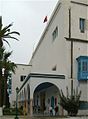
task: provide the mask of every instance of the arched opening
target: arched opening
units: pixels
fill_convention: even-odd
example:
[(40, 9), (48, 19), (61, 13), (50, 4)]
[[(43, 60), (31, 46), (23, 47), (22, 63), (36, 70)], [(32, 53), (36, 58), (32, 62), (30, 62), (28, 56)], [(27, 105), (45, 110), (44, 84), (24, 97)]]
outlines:
[[(58, 87), (51, 83), (47, 82), (43, 83), (42, 83), (37, 86), (34, 91), (33, 98), (33, 113), (36, 114), (36, 113), (39, 114), (43, 114), (50, 115), (50, 108), (51, 106), (53, 113), (52, 111), (52, 115), (59, 115), (60, 107), (61, 106), (57, 103), (60, 101), (59, 95), (59, 91)], [(57, 110), (54, 109), (57, 107)], [(56, 111), (58, 112), (55, 112)]]

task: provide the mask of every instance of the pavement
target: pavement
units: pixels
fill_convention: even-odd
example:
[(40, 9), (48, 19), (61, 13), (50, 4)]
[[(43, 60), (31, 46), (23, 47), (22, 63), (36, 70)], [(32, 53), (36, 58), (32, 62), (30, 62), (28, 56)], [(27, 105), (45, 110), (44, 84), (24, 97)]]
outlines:
[[(19, 119), (88, 119), (88, 116), (78, 117), (69, 117), (65, 118), (57, 117), (34, 117), (30, 118), (29, 116), (20, 116)], [(1, 117), (0, 118), (1, 119), (15, 119), (15, 116), (3, 116)]]

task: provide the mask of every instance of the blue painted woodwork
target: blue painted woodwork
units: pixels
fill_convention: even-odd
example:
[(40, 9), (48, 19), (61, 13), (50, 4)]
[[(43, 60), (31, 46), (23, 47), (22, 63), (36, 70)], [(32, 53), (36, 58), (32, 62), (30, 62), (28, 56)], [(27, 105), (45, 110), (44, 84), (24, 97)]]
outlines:
[(88, 80), (88, 56), (80, 56), (76, 59), (78, 63), (78, 80)]
[(54, 108), (54, 96), (52, 96), (51, 99), (51, 106), (53, 110)]
[(81, 102), (80, 105), (79, 109), (82, 110), (88, 110), (88, 102)]

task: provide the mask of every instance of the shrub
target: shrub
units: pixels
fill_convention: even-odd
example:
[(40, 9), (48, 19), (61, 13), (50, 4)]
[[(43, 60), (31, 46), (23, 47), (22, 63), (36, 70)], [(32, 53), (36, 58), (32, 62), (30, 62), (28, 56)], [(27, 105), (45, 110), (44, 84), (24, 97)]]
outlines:
[[(4, 108), (3, 110), (3, 114), (6, 115), (16, 115), (16, 109), (14, 108)], [(20, 109), (18, 109), (18, 115), (23, 115), (23, 111)]]

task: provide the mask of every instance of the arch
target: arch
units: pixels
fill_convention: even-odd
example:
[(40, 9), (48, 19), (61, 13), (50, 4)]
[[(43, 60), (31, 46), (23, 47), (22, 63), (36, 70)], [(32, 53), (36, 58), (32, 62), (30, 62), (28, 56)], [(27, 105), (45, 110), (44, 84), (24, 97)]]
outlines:
[(37, 112), (42, 111), (40, 112), (44, 112), (44, 110), (47, 110), (48, 113), (49, 107), (53, 107), (51, 108), (54, 109), (56, 105), (56, 97), (59, 96), (59, 92), (58, 94), (59, 90), (59, 89), (55, 84), (48, 82), (42, 82), (44, 83), (40, 83), (39, 86), (38, 84), (34, 91), (33, 95), (34, 113), (37, 109)]
[(58, 88), (59, 91), (58, 85), (56, 83), (48, 81), (47, 82), (46, 81), (38, 83), (37, 83), (34, 89), (33, 90), (33, 95), (37, 87), (43, 84), (48, 83), (52, 85), (53, 85)]
[(65, 87), (63, 87), (63, 84), (66, 84), (66, 81), (62, 79), (60, 79), (56, 77), (57, 78), (46, 77), (46, 79), (41, 77), (37, 80), (35, 78), (34, 80), (30, 80), (30, 99), (33, 99), (33, 95), (35, 90), (37, 86), (43, 83), (47, 83), (45, 82), (50, 83), (54, 85), (59, 89), (63, 89), (63, 90), (65, 94)]

